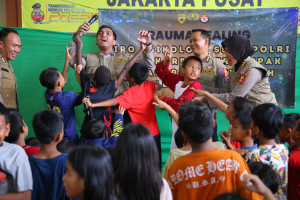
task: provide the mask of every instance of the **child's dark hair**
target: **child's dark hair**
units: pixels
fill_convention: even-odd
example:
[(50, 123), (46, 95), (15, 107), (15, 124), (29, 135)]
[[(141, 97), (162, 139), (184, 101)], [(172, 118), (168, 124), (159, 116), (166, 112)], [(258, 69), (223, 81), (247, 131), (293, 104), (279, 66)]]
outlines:
[(240, 124), (242, 125), (243, 129), (248, 129), (250, 128), (251, 120), (251, 112), (237, 112), (239, 113), (235, 114), (234, 118), (239, 120)]
[(115, 152), (117, 156), (117, 159), (113, 158), (116, 180), (119, 190), (119, 200), (128, 199), (160, 200), (160, 192), (163, 185), (159, 167), (159, 158), (156, 144), (150, 132), (144, 125), (136, 123), (126, 125), (119, 137), (115, 148)]
[(0, 115), (1, 115), (5, 118), (6, 124), (6, 125), (10, 122), (9, 119), (8, 109), (0, 102)]
[(202, 62), (200, 58), (196, 56), (190, 56), (186, 58), (185, 58), (183, 62), (182, 66), (184, 69), (186, 65), (190, 60), (194, 60), (199, 62), (201, 66), (201, 73), (202, 71)]
[(135, 83), (140, 84), (146, 81), (149, 75), (148, 71), (149, 69), (144, 64), (136, 63), (131, 67), (131, 68), (128, 73), (129, 73), (129, 76), (134, 79)]
[(270, 165), (259, 162), (252, 162), (248, 164), (251, 173), (257, 175), (261, 180), (272, 192), (274, 194), (278, 191), (279, 187), (282, 183), (280, 177), (277, 173)]
[(0, 41), (4, 42), (4, 41), (8, 35), (10, 33), (14, 33), (18, 35), (18, 32), (16, 30), (9, 28), (3, 28), (0, 32)]
[(107, 67), (103, 66), (99, 66), (96, 70), (94, 75), (94, 79), (93, 80), (95, 84), (96, 82), (96, 87), (100, 87), (105, 85), (109, 83), (110, 83), (111, 79), (111, 75), (110, 71)]
[(48, 110), (43, 110), (35, 114), (32, 122), (34, 131), (37, 137), (41, 144), (49, 144), (54, 140), (55, 136), (63, 131), (63, 124), (64, 124), (62, 115), (56, 111)]
[(106, 126), (102, 120), (94, 119), (93, 119), (89, 121), (85, 129), (84, 134), (85, 138), (88, 139), (95, 139), (105, 137), (105, 134)]
[(84, 179), (84, 200), (111, 200), (115, 199), (113, 192), (114, 190), (114, 177), (112, 163), (109, 153), (105, 149), (101, 147), (97, 147), (92, 145), (81, 145), (74, 148), (70, 153), (68, 157), (68, 160), (77, 173)]
[(240, 113), (241, 112), (247, 112), (251, 113), (253, 109), (253, 107), (252, 103), (243, 97), (238, 97), (238, 96), (234, 98), (232, 102), (233, 108), (236, 114)]
[(262, 104), (255, 107), (252, 112), (251, 114), (251, 118), (253, 121), (255, 126), (256, 126), (261, 130), (262, 130), (264, 137), (269, 139), (273, 139), (276, 137), (283, 127), (284, 115), (283, 111), (277, 106), (277, 105), (269, 103), (265, 103), (267, 104)]
[(223, 194), (222, 194), (218, 196), (215, 198), (213, 199), (216, 200), (247, 200), (247, 199), (236, 193), (225, 193)]
[(296, 113), (289, 113), (291, 114), (286, 114), (284, 117), (284, 124), (283, 124), (286, 128), (290, 128), (293, 129), (296, 124), (297, 120), (300, 119), (300, 114)]
[(26, 139), (25, 138), (25, 143), (26, 145), (40, 147), (40, 141), (35, 137), (31, 137)]
[(178, 130), (176, 131), (174, 136), (175, 140), (175, 141), (177, 148), (181, 148), (182, 147), (187, 143), (184, 139), (181, 133), (180, 129), (176, 129)]
[(76, 145), (73, 141), (67, 140), (62, 140), (61, 142), (57, 144), (57, 150), (62, 153), (69, 153), (73, 150)]
[(213, 136), (213, 124), (212, 119), (211, 112), (208, 107), (204, 104), (200, 102), (189, 102), (184, 104), (179, 107), (179, 127), (193, 142), (198, 143), (202, 143), (206, 141)]
[(24, 126), (24, 122), (22, 117), (21, 115), (16, 109), (12, 108), (8, 108), (9, 117), (10, 125), (11, 123), (9, 135), (5, 138), (5, 141), (10, 143), (14, 143), (18, 140), (20, 135), (21, 127)]
[(193, 28), (192, 33), (196, 32), (200, 32), (201, 34), (202, 39), (208, 38), (209, 40), (208, 46), (209, 44), (210, 46), (210, 36), (209, 31), (202, 29), (194, 29)]
[(60, 77), (60, 73), (58, 69), (53, 67), (50, 67), (50, 68), (43, 70), (40, 75), (40, 81), (41, 85), (47, 88), (48, 89), (54, 89), (56, 85), (56, 84)]

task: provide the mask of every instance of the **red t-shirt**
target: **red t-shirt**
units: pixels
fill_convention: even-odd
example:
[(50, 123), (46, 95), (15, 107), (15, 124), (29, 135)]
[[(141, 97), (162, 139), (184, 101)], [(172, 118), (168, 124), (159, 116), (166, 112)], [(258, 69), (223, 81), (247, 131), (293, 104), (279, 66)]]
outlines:
[(34, 155), (35, 154), (39, 152), (40, 151), (40, 147), (31, 146), (27, 145), (21, 147), (25, 150), (25, 151), (28, 156)]
[(288, 171), (288, 199), (291, 200), (299, 200), (300, 198), (300, 148), (296, 148), (294, 152), (290, 154), (289, 158)]
[(127, 109), (133, 123), (140, 123), (144, 125), (149, 129), (153, 136), (155, 136), (159, 134), (159, 130), (155, 113), (155, 106), (153, 105), (154, 99), (154, 94), (156, 90), (154, 82), (145, 82), (137, 86), (133, 86), (123, 92), (123, 94), (117, 97), (116, 98), (116, 99), (122, 108)]

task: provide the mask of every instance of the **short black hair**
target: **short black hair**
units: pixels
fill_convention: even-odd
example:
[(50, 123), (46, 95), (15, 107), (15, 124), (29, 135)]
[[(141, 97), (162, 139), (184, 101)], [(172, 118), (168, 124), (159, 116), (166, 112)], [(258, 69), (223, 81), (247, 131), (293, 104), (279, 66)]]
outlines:
[(174, 135), (175, 141), (177, 148), (181, 148), (187, 143), (184, 139), (184, 138), (181, 133), (181, 130), (178, 128)]
[(194, 29), (193, 28), (192, 33), (196, 32), (200, 32), (201, 34), (201, 36), (203, 39), (208, 38), (209, 40), (208, 46), (209, 44), (210, 46), (210, 40), (211, 42), (209, 31), (202, 29)]
[(10, 33), (14, 33), (18, 35), (19, 35), (17, 31), (13, 29), (9, 28), (3, 28), (0, 32), (0, 41), (3, 41), (4, 43), (4, 41), (8, 35)]
[(73, 141), (67, 140), (62, 140), (61, 142), (57, 144), (57, 150), (62, 153), (69, 153), (74, 149), (76, 145)]
[(14, 143), (15, 142), (19, 139), (21, 127), (24, 126), (24, 122), (22, 117), (20, 113), (14, 108), (8, 108), (9, 117), (10, 125), (11, 123), (9, 135), (5, 138), (5, 141), (10, 143)]
[(51, 67), (42, 71), (40, 75), (40, 83), (45, 87), (48, 89), (54, 89), (56, 86), (56, 84), (60, 77), (60, 73), (58, 69), (53, 67)]
[(259, 162), (252, 162), (248, 164), (251, 173), (257, 175), (261, 180), (272, 192), (274, 194), (278, 191), (279, 187), (282, 183), (279, 175), (278, 174), (270, 165)]
[(247, 200), (247, 199), (243, 197), (239, 194), (235, 193), (225, 193), (221, 194), (215, 198), (213, 199), (216, 200)]
[(6, 122), (6, 126), (9, 122), (10, 124), (9, 118), (8, 109), (4, 106), (5, 105), (0, 102), (0, 115), (4, 116)]
[(93, 119), (89, 121), (85, 129), (84, 134), (85, 138), (88, 139), (95, 139), (105, 137), (105, 134), (106, 126), (102, 120), (94, 119)]
[(26, 145), (40, 147), (41, 145), (39, 144), (41, 144), (39, 140), (35, 137), (32, 137), (25, 139), (25, 143)]
[(253, 109), (253, 104), (248, 100), (243, 97), (237, 97), (239, 96), (235, 97), (232, 101), (233, 108), (235, 112), (235, 114), (237, 114), (241, 112), (247, 112), (251, 113)]
[(96, 87), (100, 87), (105, 85), (109, 83), (110, 83), (111, 79), (111, 75), (110, 71), (107, 67), (103, 66), (99, 66), (96, 70), (94, 74), (94, 78), (93, 80), (96, 85)]
[(241, 112), (237, 113), (234, 117), (236, 119), (238, 119), (243, 128), (244, 129), (248, 129), (250, 128), (251, 120), (251, 112)]
[(198, 143), (202, 143), (206, 141), (213, 136), (213, 127), (212, 116), (211, 112), (207, 106), (204, 103), (200, 102), (188, 102), (186, 103), (185, 103), (179, 107), (179, 127), (193, 142)]
[(183, 62), (182, 67), (185, 68), (186, 64), (191, 60), (195, 60), (199, 62), (201, 66), (201, 73), (202, 71), (202, 62), (200, 58), (196, 56), (190, 56), (186, 58), (185, 59)]
[(288, 128), (292, 128), (290, 129), (294, 128), (294, 125), (295, 127), (297, 121), (298, 121), (299, 118), (300, 120), (300, 114), (298, 113), (289, 113), (291, 114), (286, 114), (284, 118), (284, 126)]
[(251, 118), (256, 126), (263, 132), (264, 137), (268, 138), (269, 139), (273, 139), (276, 137), (283, 127), (284, 115), (283, 111), (276, 105), (271, 103), (265, 103), (267, 104), (262, 104), (255, 107), (252, 112), (251, 114)]
[(113, 28), (107, 25), (103, 25), (100, 27), (99, 28), (97, 32), (97, 37), (99, 33), (102, 29), (107, 28), (111, 29), (113, 33), (115, 41), (116, 39), (117, 41), (117, 37), (116, 33)]
[(146, 65), (139, 63), (135, 63), (131, 68), (128, 73), (129, 73), (129, 76), (134, 79), (135, 83), (140, 84), (146, 81), (149, 75), (149, 70)]
[(53, 141), (57, 134), (61, 133), (63, 130), (63, 126), (64, 122), (63, 121), (63, 117), (59, 112), (51, 110), (43, 110), (35, 114), (32, 122), (33, 128), (36, 135), (41, 144), (49, 144)]

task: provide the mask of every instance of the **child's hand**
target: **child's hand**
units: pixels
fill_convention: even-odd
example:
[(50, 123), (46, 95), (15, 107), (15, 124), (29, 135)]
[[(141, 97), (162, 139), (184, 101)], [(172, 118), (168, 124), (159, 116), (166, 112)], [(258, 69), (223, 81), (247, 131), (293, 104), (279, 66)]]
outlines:
[(206, 91), (196, 89), (192, 87), (190, 88), (193, 92), (194, 90), (195, 96), (205, 96), (206, 95)]
[(116, 114), (120, 114), (124, 115), (124, 113), (126, 109), (125, 109), (120, 106), (118, 106), (118, 107), (115, 111)]
[(154, 97), (154, 101), (153, 104), (161, 109), (165, 109), (167, 105), (168, 107), (168, 104), (163, 101), (159, 99), (159, 97), (155, 95)]
[(83, 65), (79, 64), (79, 65), (74, 64), (75, 73), (80, 74), (81, 70), (84, 68)]
[[(275, 198), (271, 192), (261, 180), (257, 175), (251, 174), (247, 174), (243, 176), (243, 181), (242, 179), (245, 188), (251, 191), (261, 194), (267, 199), (275, 199)], [(269, 198), (266, 198), (267, 197)]]
[(233, 148), (230, 142), (230, 135), (231, 127), (229, 130), (229, 134), (227, 131), (222, 131), (219, 133), (224, 142), (228, 149), (232, 149)]
[(70, 56), (69, 49), (70, 51), (71, 47), (66, 47), (66, 53), (65, 60), (69, 63), (72, 58), (74, 57), (75, 53), (71, 55)]
[(87, 106), (92, 108), (92, 104), (90, 100), (90, 99), (85, 97), (85, 99), (84, 97), (82, 101), (84, 105), (85, 103)]
[(140, 38), (136, 39), (141, 43), (141, 47), (144, 51), (146, 48), (148, 43), (149, 44), (151, 41), (151, 33), (147, 32), (149, 31), (144, 30), (140, 30), (139, 32)]
[(204, 102), (205, 98), (205, 96), (203, 96), (195, 97), (197, 96), (193, 97), (191, 101), (194, 102), (201, 102), (199, 101)]
[(243, 156), (249, 151), (245, 149), (234, 149), (234, 151), (235, 151), (241, 155), (242, 156)]
[(164, 52), (164, 56), (163, 67), (166, 67), (171, 60), (172, 53), (171, 50), (171, 45), (169, 45), (169, 49), (168, 49)]

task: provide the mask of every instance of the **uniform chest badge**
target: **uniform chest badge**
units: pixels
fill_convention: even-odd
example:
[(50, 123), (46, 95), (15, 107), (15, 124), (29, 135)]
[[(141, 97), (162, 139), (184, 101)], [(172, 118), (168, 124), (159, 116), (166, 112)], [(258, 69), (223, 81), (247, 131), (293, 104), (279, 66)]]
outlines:
[(213, 66), (212, 65), (208, 65), (207, 67), (209, 70), (213, 69)]
[(122, 59), (123, 57), (123, 55), (122, 54), (118, 54), (117, 57), (117, 59)]

